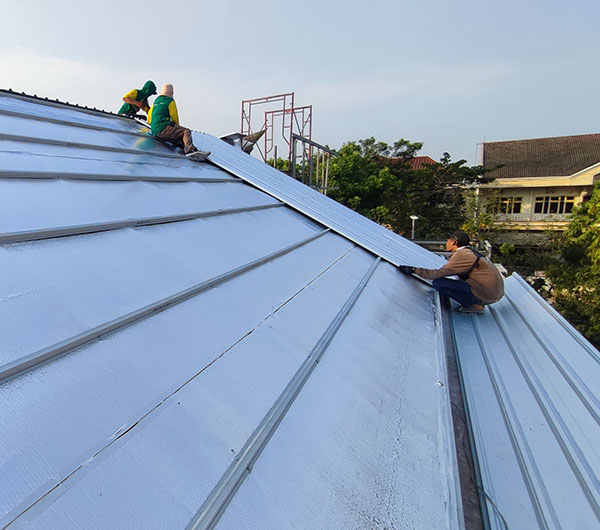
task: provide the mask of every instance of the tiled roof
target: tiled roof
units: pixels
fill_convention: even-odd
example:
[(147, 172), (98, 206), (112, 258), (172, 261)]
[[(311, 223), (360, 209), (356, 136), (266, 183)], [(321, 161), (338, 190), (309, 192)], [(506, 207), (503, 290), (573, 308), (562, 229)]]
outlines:
[(413, 158), (408, 162), (412, 170), (417, 170), (424, 169), (426, 165), (433, 164), (437, 163), (433, 159), (428, 156), (418, 156)]
[(581, 135), (483, 143), (483, 165), (487, 168), (492, 168), (499, 164), (505, 164), (501, 168), (490, 173), (490, 176), (497, 178), (513, 178), (559, 176), (569, 176), (600, 162), (600, 134), (587, 134)]

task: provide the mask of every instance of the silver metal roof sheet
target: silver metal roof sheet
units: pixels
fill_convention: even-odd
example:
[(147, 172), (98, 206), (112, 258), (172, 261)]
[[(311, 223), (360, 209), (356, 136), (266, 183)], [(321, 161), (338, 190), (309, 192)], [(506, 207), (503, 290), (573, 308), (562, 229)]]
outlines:
[(517, 275), (513, 274), (506, 282), (506, 296), (481, 317), (454, 316), (453, 325), (465, 392), (473, 428), (473, 434), (491, 526), (498, 529), (512, 528), (545, 529), (549, 528), (576, 529), (600, 527), (600, 484), (598, 474), (600, 470), (600, 354), (569, 324)]
[(239, 150), (216, 138), (206, 134), (194, 133), (194, 143), (203, 149), (211, 151), (211, 162), (250, 183), (351, 240), (396, 265), (407, 264), (428, 268), (437, 268), (444, 264), (443, 259), (333, 200), (311, 189), (300, 182), (290, 178), (281, 172), (250, 156), (245, 157)]
[[(437, 298), (424, 286), (398, 274), (394, 267), (311, 219), (210, 164), (195, 164), (150, 138), (139, 124), (125, 119), (2, 93), (0, 97), (0, 420), (0, 526), (11, 528), (183, 528), (209, 520), (220, 528), (369, 527), (462, 528), (462, 522)], [(427, 255), (403, 239), (390, 238), (397, 253), (404, 244), (409, 255)]]

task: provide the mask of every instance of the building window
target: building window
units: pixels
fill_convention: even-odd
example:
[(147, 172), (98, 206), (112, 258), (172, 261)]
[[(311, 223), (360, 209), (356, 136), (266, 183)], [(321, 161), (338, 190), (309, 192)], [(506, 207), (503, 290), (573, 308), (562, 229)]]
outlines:
[(498, 214), (521, 214), (522, 197), (497, 197), (489, 200), (486, 209), (487, 213)]
[(572, 212), (574, 204), (574, 196), (541, 196), (535, 198), (534, 213), (539, 214), (569, 214)]

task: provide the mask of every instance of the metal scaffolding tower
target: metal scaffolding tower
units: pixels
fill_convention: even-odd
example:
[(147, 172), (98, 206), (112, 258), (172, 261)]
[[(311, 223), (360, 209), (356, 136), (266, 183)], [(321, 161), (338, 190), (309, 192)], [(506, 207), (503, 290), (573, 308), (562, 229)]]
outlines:
[[(312, 137), (312, 105), (296, 107), (294, 100), (294, 92), (252, 99), (242, 100), (241, 125), (241, 134), (248, 135), (261, 130), (265, 130), (263, 147), (257, 145), (262, 159), (266, 162), (270, 156), (277, 158), (277, 140), (282, 139), (288, 151), (287, 158), (290, 163), (293, 157), (293, 135), (298, 135), (310, 141)], [(262, 121), (253, 120), (252, 109), (259, 105), (267, 105), (271, 108), (263, 112)], [(308, 151), (302, 155), (310, 158), (312, 154), (312, 148), (310, 144), (301, 144)], [(276, 126), (281, 125), (280, 134), (276, 136)]]

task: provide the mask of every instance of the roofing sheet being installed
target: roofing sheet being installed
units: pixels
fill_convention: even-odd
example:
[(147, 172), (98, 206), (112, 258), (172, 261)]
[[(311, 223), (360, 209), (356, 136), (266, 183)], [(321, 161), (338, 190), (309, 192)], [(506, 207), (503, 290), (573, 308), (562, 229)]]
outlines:
[[(0, 527), (17, 528), (227, 528), (462, 528), (462, 522), (438, 300), (428, 288), (398, 273), (395, 267), (313, 219), (285, 205), (277, 194), (260, 191), (212, 164), (191, 162), (149, 136), (146, 128), (131, 120), (0, 92), (0, 426)], [(397, 258), (418, 256), (427, 264), (438, 260), (398, 236), (385, 239), (377, 227), (374, 238), (380, 246), (389, 241)], [(348, 214), (355, 239), (369, 240), (369, 225)], [(312, 197), (315, 213), (324, 199)]]
[(600, 527), (600, 484), (598, 478), (600, 467), (600, 354), (529, 286), (516, 273), (505, 281), (506, 297), (491, 307), (485, 316), (477, 318), (453, 317), (453, 328), (480, 469), (491, 529), (591, 529)]
[(211, 161), (218, 166), (250, 183), (351, 240), (396, 265), (407, 264), (428, 268), (437, 268), (445, 263), (443, 259), (396, 234), (324, 195), (317, 193), (309, 187), (266, 164), (250, 156), (242, 157), (239, 150), (210, 135), (194, 133), (194, 142), (201, 148), (211, 151)]

